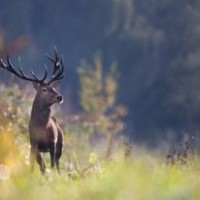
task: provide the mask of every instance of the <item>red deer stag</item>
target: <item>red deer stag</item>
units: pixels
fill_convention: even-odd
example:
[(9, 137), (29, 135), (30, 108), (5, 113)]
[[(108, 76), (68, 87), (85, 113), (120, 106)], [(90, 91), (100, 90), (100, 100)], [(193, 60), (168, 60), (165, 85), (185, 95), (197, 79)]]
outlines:
[(58, 55), (56, 48), (55, 50), (55, 58), (47, 55), (50, 60), (53, 64), (53, 72), (50, 80), (46, 80), (48, 75), (46, 65), (44, 75), (41, 79), (37, 78), (33, 71), (31, 70), (31, 76), (27, 76), (23, 71), (21, 66), (19, 63), (19, 71), (16, 71), (8, 55), (5, 63), (2, 58), (0, 61), (0, 67), (12, 73), (21, 79), (29, 81), (33, 83), (33, 86), (36, 91), (35, 99), (34, 99), (32, 107), (31, 116), (29, 124), (29, 134), (31, 147), (30, 151), (31, 169), (32, 171), (34, 168), (34, 163), (36, 159), (40, 167), (41, 172), (44, 173), (45, 171), (45, 165), (41, 156), (41, 152), (50, 152), (51, 163), (51, 167), (54, 168), (55, 163), (58, 172), (60, 172), (59, 167), (59, 160), (61, 156), (62, 152), (63, 142), (63, 135), (62, 131), (55, 118), (51, 116), (51, 106), (56, 103), (61, 103), (63, 100), (62, 96), (59, 96), (55, 89), (54, 84), (63, 78), (64, 67), (63, 58), (62, 56)]

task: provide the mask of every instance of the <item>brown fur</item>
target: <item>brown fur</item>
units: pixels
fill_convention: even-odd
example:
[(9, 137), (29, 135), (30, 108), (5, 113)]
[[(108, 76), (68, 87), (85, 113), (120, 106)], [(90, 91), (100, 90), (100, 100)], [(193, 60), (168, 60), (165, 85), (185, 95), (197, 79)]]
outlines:
[[(35, 168), (34, 167), (34, 161), (36, 160), (39, 165), (42, 172), (45, 172), (45, 165), (42, 159), (41, 152), (50, 152), (51, 162), (51, 167), (53, 168), (55, 164), (59, 173), (59, 160), (61, 156), (62, 152), (63, 142), (63, 134), (61, 129), (55, 118), (51, 116), (51, 108), (50, 108), (53, 104), (58, 103), (51, 99), (57, 99), (58, 95), (55, 91), (51, 86), (43, 85), (44, 86), (36, 85), (35, 88), (37, 93), (35, 99), (33, 103), (30, 121), (29, 126), (29, 133), (31, 148), (30, 154), (31, 156), (31, 169)], [(48, 91), (43, 91), (44, 87)]]

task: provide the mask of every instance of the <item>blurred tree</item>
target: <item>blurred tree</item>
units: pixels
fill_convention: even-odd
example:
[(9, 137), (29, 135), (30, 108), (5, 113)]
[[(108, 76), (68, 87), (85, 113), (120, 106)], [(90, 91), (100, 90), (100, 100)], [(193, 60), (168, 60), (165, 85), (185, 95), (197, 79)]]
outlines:
[[(200, 77), (200, 61), (199, 57), (200, 37), (198, 33), (200, 26), (200, 15), (197, 14), (200, 10), (199, 2), (195, 1), (191, 2), (185, 1), (181, 1), (181, 6), (178, 2), (172, 1), (163, 1), (159, 3), (154, 2), (154, 12), (150, 13), (145, 9), (148, 16), (155, 26), (162, 30), (163, 36), (164, 38), (162, 46), (162, 50), (159, 54), (160, 58), (164, 60), (160, 64), (160, 69), (151, 86), (145, 89), (141, 92), (140, 97), (144, 100), (143, 102), (142, 109), (134, 109), (138, 121), (143, 121), (143, 126), (139, 125), (140, 132), (143, 136), (147, 128), (153, 134), (157, 133), (157, 136), (161, 138), (163, 134), (167, 134), (168, 130), (173, 129), (178, 136), (188, 129), (199, 129), (200, 112), (198, 108), (200, 97), (199, 93), (200, 85), (199, 79)], [(146, 115), (147, 111), (151, 115)]]
[[(135, 127), (137, 139), (146, 139), (152, 140), (152, 135), (161, 139), (167, 135), (169, 130), (173, 130), (178, 135), (182, 134), (188, 127), (198, 130), (199, 128), (200, 113), (198, 108), (200, 83), (199, 81), (200, 71), (199, 67), (200, 63), (199, 55), (200, 37), (199, 33), (200, 19), (199, 11), (200, 7), (199, 2), (195, 0), (190, 2), (184, 0), (180, 2), (169, 0), (157, 1), (153, 0), (149, 1), (144, 1), (137, 0), (131, 1), (113, 0), (114, 4), (113, 15), (113, 24), (111, 33), (117, 37), (120, 48), (115, 48), (115, 53), (119, 59), (119, 64), (125, 66), (121, 70), (122, 76), (119, 90), (120, 100), (130, 108), (129, 113), (131, 113), (130, 118)], [(124, 91), (131, 86), (131, 89), (126, 92)]]
[(0, 106), (1, 110), (0, 117), (0, 129), (3, 130), (8, 129), (12, 131), (16, 134), (21, 133), (27, 133), (27, 126), (29, 117), (28, 117), (30, 112), (31, 106), (31, 102), (30, 95), (28, 91), (29, 90), (28, 88), (20, 89), (18, 85), (14, 84), (9, 87), (4, 86), (6, 85), (1, 84), (0, 89), (1, 96), (0, 101)]
[(80, 98), (81, 104), (83, 111), (81, 118), (84, 124), (88, 125), (90, 128), (90, 132), (96, 141), (95, 136), (102, 135), (107, 139), (108, 143), (107, 155), (109, 155), (111, 151), (112, 147), (112, 142), (115, 135), (119, 133), (124, 130), (124, 125), (121, 119), (126, 115), (126, 109), (124, 106), (116, 104), (116, 97), (118, 74), (116, 69), (116, 65), (113, 65), (110, 70), (106, 75), (103, 72), (103, 67), (102, 60), (99, 54), (97, 54), (94, 60), (93, 66), (89, 65), (86, 61), (82, 61), (79, 68), (80, 80)]

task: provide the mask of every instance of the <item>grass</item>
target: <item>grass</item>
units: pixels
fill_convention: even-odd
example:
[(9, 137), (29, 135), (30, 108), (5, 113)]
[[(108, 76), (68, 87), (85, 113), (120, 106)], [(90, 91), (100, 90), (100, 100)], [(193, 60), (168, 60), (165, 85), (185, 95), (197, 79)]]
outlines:
[[(81, 142), (77, 136), (78, 144), (73, 134), (66, 136), (65, 146), (61, 162), (61, 175), (58, 175), (57, 172), (48, 168), (46, 174), (42, 176), (37, 166), (35, 172), (30, 174), (29, 157), (29, 148), (28, 137), (22, 134), (16, 134), (13, 127), (10, 124), (8, 127), (0, 130), (0, 139), (1, 143), (0, 150), (0, 200), (35, 200), (42, 199), (55, 200), (59, 199), (86, 200), (125, 200), (152, 200), (189, 200), (200, 200), (200, 158), (197, 156), (189, 158), (185, 164), (167, 165), (163, 156), (146, 150), (134, 147), (133, 152), (133, 158), (129, 159), (124, 159), (124, 152), (123, 148), (115, 148), (112, 158), (100, 160), (97, 152), (90, 150), (84, 139), (85, 147)], [(47, 166), (50, 166), (49, 159), (49, 155), (45, 153), (44, 159)], [(84, 173), (80, 173), (88, 166), (90, 166)]]
[(0, 199), (30, 200), (45, 199), (51, 200), (55, 199), (92, 200), (125, 200), (123, 199), (130, 200), (136, 199), (141, 200), (145, 199), (152, 200), (162, 199), (163, 200), (196, 200), (200, 199), (200, 165), (199, 158), (191, 159), (187, 164), (183, 165), (178, 164), (171, 166), (167, 166), (158, 159), (154, 158), (151, 154), (146, 153), (135, 159), (126, 161), (123, 157), (123, 153), (120, 151), (113, 156), (112, 160), (105, 160), (97, 164), (98, 170), (94, 167), (90, 168), (86, 176), (82, 177), (70, 178), (69, 173), (63, 165), (60, 177), (55, 171), (49, 170), (45, 175), (41, 175), (38, 169), (32, 175), (29, 171), (29, 165), (22, 161), (18, 167), (17, 172), (12, 173), (13, 167), (9, 168), (9, 165), (0, 165)]

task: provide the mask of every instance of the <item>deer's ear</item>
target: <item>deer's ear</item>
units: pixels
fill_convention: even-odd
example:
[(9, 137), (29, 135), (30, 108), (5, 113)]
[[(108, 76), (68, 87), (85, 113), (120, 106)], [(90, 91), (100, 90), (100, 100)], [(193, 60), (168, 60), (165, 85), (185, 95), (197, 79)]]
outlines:
[(40, 84), (36, 82), (33, 82), (33, 87), (37, 92), (40, 86)]
[(59, 84), (60, 86), (60, 81), (55, 81), (51, 83), (50, 86), (54, 88), (58, 88)]

